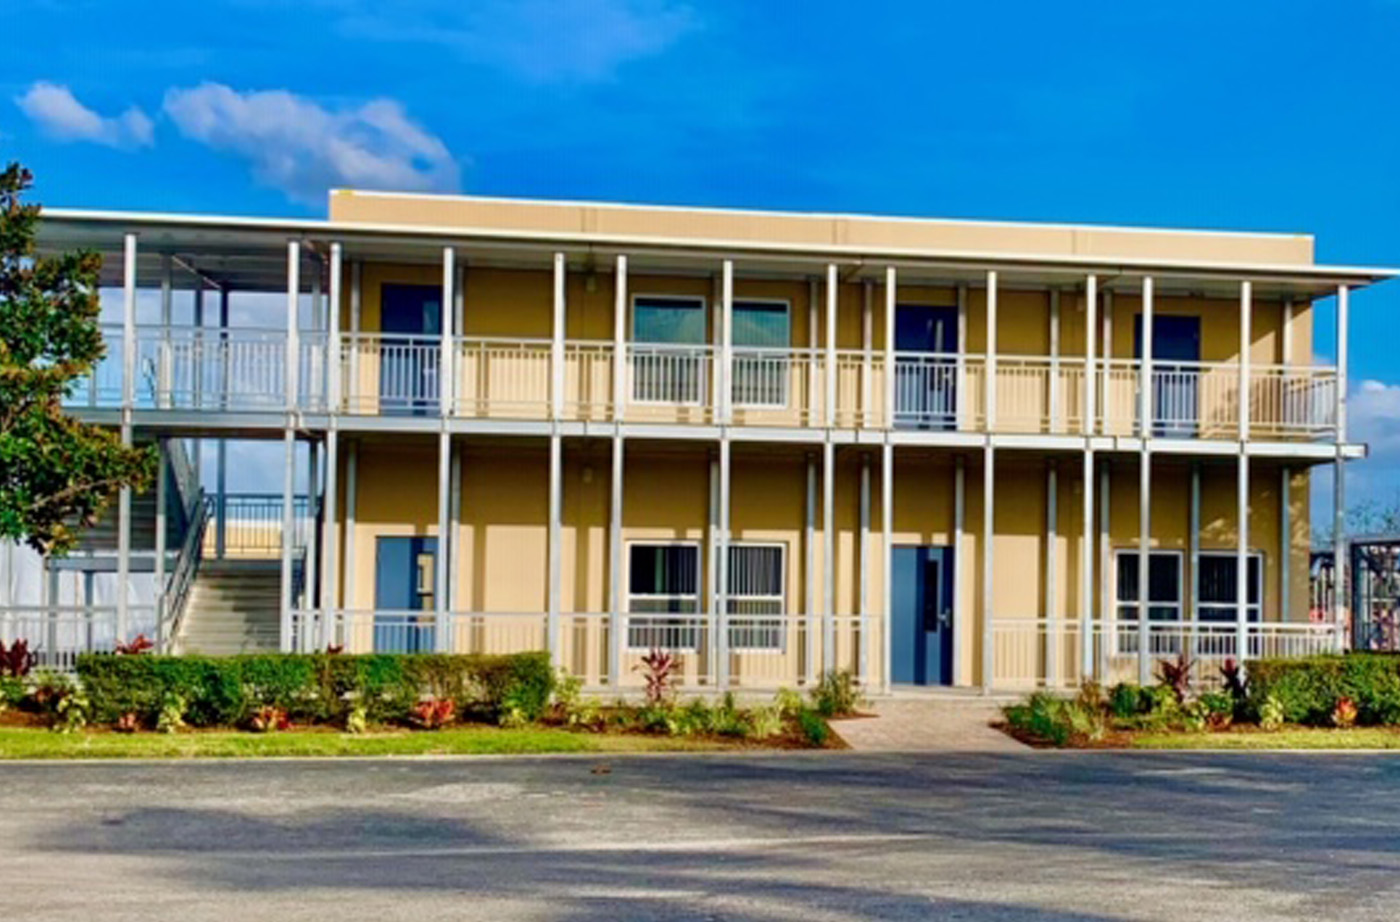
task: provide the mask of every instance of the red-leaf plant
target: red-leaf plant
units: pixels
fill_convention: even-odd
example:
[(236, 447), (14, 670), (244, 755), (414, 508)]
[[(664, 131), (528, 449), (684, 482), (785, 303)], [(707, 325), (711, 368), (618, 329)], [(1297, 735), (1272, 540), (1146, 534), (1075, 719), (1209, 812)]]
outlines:
[(124, 712), (118, 719), (114, 727), (117, 732), (128, 733), (135, 733), (139, 728), (139, 718), (136, 712)]
[(669, 696), (674, 675), (680, 666), (679, 658), (671, 653), (654, 647), (640, 660), (640, 667), (644, 674), (646, 702), (649, 706), (658, 706), (664, 703)]
[(28, 640), (22, 639), (17, 639), (7, 648), (4, 643), (0, 641), (0, 677), (24, 678), (30, 673), (37, 660), (37, 654), (29, 648)]
[(114, 651), (116, 655), (139, 655), (151, 651), (154, 647), (154, 643), (143, 634), (139, 634), (129, 642), (117, 643)]
[(287, 730), (292, 725), (285, 709), (267, 704), (257, 709), (249, 720), (249, 727), (255, 732), (263, 733)]
[(412, 719), (415, 724), (424, 729), (434, 730), (450, 724), (456, 716), (455, 704), (451, 699), (443, 698), (429, 697), (417, 703), (413, 708)]
[(1158, 663), (1158, 679), (1161, 684), (1172, 689), (1178, 703), (1184, 703), (1189, 692), (1190, 678), (1194, 663), (1184, 652), (1178, 654), (1175, 660), (1163, 660)]
[(1237, 703), (1244, 701), (1247, 697), (1248, 691), (1248, 683), (1239, 663), (1234, 657), (1226, 659), (1220, 669), (1224, 690), (1230, 694), (1233, 700)]

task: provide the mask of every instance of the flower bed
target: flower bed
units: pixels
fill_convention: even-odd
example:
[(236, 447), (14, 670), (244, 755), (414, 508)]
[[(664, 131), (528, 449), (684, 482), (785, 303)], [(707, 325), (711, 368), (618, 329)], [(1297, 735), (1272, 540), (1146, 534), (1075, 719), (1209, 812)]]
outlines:
[[(1400, 726), (1400, 658), (1392, 654), (1357, 653), (1294, 659), (1269, 659), (1250, 662), (1243, 672), (1230, 661), (1216, 677), (1193, 676), (1194, 664), (1184, 658), (1158, 663), (1156, 686), (1121, 684), (1105, 690), (1094, 683), (1086, 683), (1072, 699), (1041, 692), (1004, 709), (1006, 731), (1032, 745), (1067, 747), (1117, 747), (1149, 744), (1206, 747), (1200, 740), (1183, 740), (1182, 735), (1227, 734), (1250, 739), (1233, 739), (1220, 745), (1260, 748), (1268, 744), (1258, 736), (1288, 729), (1295, 731), (1284, 745), (1296, 746), (1299, 728), (1334, 731), (1363, 727), (1390, 728)], [(1335, 734), (1328, 739), (1339, 745), (1349, 745)]]

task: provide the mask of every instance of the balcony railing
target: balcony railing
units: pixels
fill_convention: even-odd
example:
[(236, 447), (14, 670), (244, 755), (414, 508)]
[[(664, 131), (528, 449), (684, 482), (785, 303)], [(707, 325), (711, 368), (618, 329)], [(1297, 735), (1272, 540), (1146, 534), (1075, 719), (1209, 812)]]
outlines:
[[(644, 681), (640, 661), (651, 649), (665, 649), (678, 657), (678, 684), (688, 688), (715, 688), (722, 679), (731, 687), (771, 689), (796, 686), (820, 676), (825, 660), (823, 645), (831, 640), (833, 662), (860, 675), (863, 654), (866, 677), (881, 675), (883, 651), (880, 616), (843, 616), (833, 619), (828, 633), (819, 617), (800, 614), (735, 614), (718, 617), (712, 614), (623, 614), (617, 621), (622, 635), (613, 644), (613, 617), (606, 613), (565, 613), (558, 616), (558, 661), (590, 686), (607, 685), (614, 648), (618, 657), (616, 674), (624, 687), (639, 688)], [(377, 610), (336, 611), (298, 610), (292, 613), (292, 649), (312, 651), (335, 645), (350, 653), (405, 652), (506, 653), (547, 649), (550, 617), (543, 613)], [(727, 637), (727, 653), (720, 655), (717, 643), (721, 636)]]
[[(1092, 657), (1087, 665), (1083, 659), (1082, 624), (1073, 616), (1051, 622), (1035, 617), (1005, 617), (992, 620), (994, 686), (1002, 688), (1073, 687), (1096, 675), (1103, 684), (1138, 681), (1140, 640), (1137, 621), (1094, 622), (1090, 628)], [(1201, 687), (1219, 688), (1222, 667), (1226, 660), (1303, 657), (1338, 650), (1338, 630), (1334, 625), (1306, 623), (1254, 622), (1246, 624), (1244, 651), (1240, 650), (1235, 622), (1183, 621), (1149, 622), (1146, 654), (1151, 672), (1155, 672), (1158, 661), (1185, 655), (1194, 664), (1190, 680)]]
[[(984, 355), (898, 352), (890, 382), (882, 351), (838, 350), (829, 368), (825, 349), (734, 347), (729, 361), (729, 399), (722, 401), (720, 357), (711, 345), (627, 343), (620, 363), (611, 341), (569, 341), (564, 344), (559, 417), (565, 420), (710, 423), (722, 421), (720, 410), (727, 403), (730, 423), (739, 426), (878, 428), (1005, 433), (1141, 435), (1141, 368), (1138, 360), (1113, 358), (1095, 362), (1096, 416), (1086, 427), (1088, 369), (1082, 357), (997, 355), (994, 414), (986, 407), (988, 362)], [(268, 329), (142, 328), (137, 327), (135, 409), (273, 411), (287, 409), (286, 331)], [(310, 412), (326, 411), (332, 391), (338, 391), (337, 412), (379, 416), (433, 416), (443, 412), (443, 354), (440, 337), (370, 332), (340, 335), (339, 388), (330, 387), (326, 333), (307, 331), (298, 334), (297, 409)], [(554, 415), (553, 343), (548, 339), (457, 337), (450, 355), (453, 378), (451, 414), (459, 417), (546, 420)], [(1149, 397), (1153, 437), (1238, 438), (1241, 406), (1239, 367), (1235, 362), (1185, 362), (1155, 361)], [(1336, 369), (1331, 367), (1259, 365), (1251, 367), (1247, 403), (1252, 436), (1288, 440), (1327, 439), (1335, 432)], [(78, 383), (67, 401), (75, 407), (110, 408), (121, 406), (123, 330), (107, 325), (108, 354), (89, 378)], [(886, 419), (886, 389), (892, 385), (893, 420)], [(828, 409), (828, 373), (833, 376), (834, 405)]]

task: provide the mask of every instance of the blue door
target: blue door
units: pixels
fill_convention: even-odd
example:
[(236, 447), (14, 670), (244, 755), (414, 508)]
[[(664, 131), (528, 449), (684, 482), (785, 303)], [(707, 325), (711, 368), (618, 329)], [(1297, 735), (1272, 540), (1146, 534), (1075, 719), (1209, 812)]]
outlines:
[(381, 331), (384, 335), (381, 342), (380, 369), (380, 408), (383, 413), (397, 415), (432, 415), (438, 412), (439, 391), (438, 370), (440, 353), (439, 344), (442, 317), (440, 288), (421, 285), (386, 284), (381, 287)]
[[(378, 537), (376, 545), (376, 575), (374, 645), (375, 652), (431, 652), (436, 646), (433, 611), (435, 606), (436, 539), (427, 537)], [(413, 614), (422, 611), (424, 616)]]
[(900, 428), (944, 430), (956, 427), (956, 361), (953, 357), (957, 349), (958, 319), (956, 308), (925, 305), (897, 305), (895, 324), (895, 348), (898, 353), (895, 370), (895, 425)]
[(953, 680), (952, 643), (953, 635), (952, 596), (953, 548), (937, 546), (895, 546), (892, 557), (892, 679), (895, 683), (923, 685), (951, 685)]
[[(1153, 376), (1152, 389), (1153, 435), (1191, 437), (1197, 433), (1199, 420), (1200, 322), (1199, 317), (1153, 315)], [(1140, 314), (1135, 317), (1134, 332), (1134, 357), (1140, 360), (1142, 356), (1142, 321)]]

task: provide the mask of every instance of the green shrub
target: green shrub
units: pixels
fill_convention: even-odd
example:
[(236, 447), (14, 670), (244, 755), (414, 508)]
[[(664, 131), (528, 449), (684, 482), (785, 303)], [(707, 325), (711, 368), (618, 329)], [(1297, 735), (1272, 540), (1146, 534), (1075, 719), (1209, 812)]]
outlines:
[(1357, 708), (1357, 723), (1367, 725), (1400, 724), (1400, 658), (1393, 654), (1373, 653), (1351, 653), (1292, 659), (1266, 659), (1249, 663), (1249, 710), (1259, 715), (1263, 702), (1272, 697), (1278, 701), (1286, 722), (1329, 727), (1339, 700), (1350, 699)]
[(781, 708), (776, 705), (767, 705), (753, 708), (748, 713), (749, 723), (747, 735), (751, 738), (761, 740), (768, 739), (781, 733), (783, 729), (784, 719), (784, 713)]
[(1009, 724), (1016, 729), (1057, 746), (1062, 746), (1069, 742), (1072, 730), (1066, 710), (1068, 703), (1047, 692), (1038, 692), (1031, 695), (1024, 704), (1005, 707), (1003, 712)]
[(1113, 717), (1120, 719), (1132, 718), (1139, 713), (1142, 701), (1142, 690), (1136, 684), (1128, 683), (1121, 683), (1114, 686), (1110, 694), (1108, 706)]
[(167, 692), (163, 700), (156, 719), (156, 728), (159, 732), (168, 733), (174, 733), (186, 726), (184, 716), (188, 706), (184, 698), (174, 692)]
[(1284, 704), (1277, 697), (1270, 695), (1263, 699), (1259, 706), (1259, 723), (1262, 729), (1269, 731), (1279, 730), (1285, 722), (1285, 716), (1286, 712)]
[(82, 655), (78, 661), (77, 672), (92, 706), (93, 720), (112, 723), (128, 712), (138, 714), (143, 722), (155, 723), (168, 696), (177, 696), (185, 702), (184, 721), (195, 726), (240, 726), (265, 708), (281, 710), (293, 723), (345, 722), (353, 708), (362, 708), (368, 721), (405, 722), (420, 699), (427, 697), (454, 701), (460, 710), (495, 720), (505, 713), (527, 722), (540, 717), (554, 692), (554, 673), (548, 654), (472, 655), (432, 654), (278, 654), (223, 657)]
[(830, 738), (830, 728), (824, 716), (816, 709), (804, 708), (797, 714), (798, 724), (804, 736), (809, 743), (816, 746), (824, 746)]
[(24, 679), (11, 676), (0, 676), (0, 712), (10, 707), (18, 707), (26, 698), (28, 691)]
[(865, 701), (854, 676), (849, 670), (833, 670), (824, 673), (810, 695), (813, 708), (826, 718), (853, 715)]

